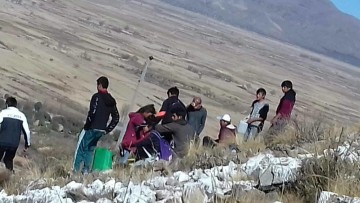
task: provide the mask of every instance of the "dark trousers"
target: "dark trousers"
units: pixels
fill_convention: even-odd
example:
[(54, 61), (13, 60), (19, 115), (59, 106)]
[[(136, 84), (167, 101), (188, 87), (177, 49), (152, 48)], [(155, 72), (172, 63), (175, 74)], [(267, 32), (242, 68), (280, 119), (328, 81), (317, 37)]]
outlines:
[(16, 154), (17, 148), (18, 147), (8, 147), (0, 146), (0, 160), (4, 159), (3, 160), (3, 162), (4, 162), (7, 169), (13, 171), (13, 160)]

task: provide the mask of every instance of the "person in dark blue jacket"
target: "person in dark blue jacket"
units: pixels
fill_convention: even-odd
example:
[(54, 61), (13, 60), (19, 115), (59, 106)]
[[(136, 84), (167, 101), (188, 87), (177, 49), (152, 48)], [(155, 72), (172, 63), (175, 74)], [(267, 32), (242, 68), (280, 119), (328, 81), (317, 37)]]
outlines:
[[(97, 143), (101, 137), (111, 132), (115, 128), (119, 121), (119, 114), (116, 106), (116, 102), (114, 98), (108, 93), (107, 89), (109, 85), (109, 81), (106, 77), (102, 76), (97, 81), (97, 86), (98, 92), (92, 96), (89, 110), (88, 114), (84, 128), (79, 137), (77, 148), (75, 154), (74, 164), (73, 168), (74, 172), (78, 172), (81, 168), (81, 164), (84, 163), (82, 170), (82, 174), (86, 174), (90, 172), (90, 168), (93, 160), (93, 156)], [(110, 114), (111, 116), (111, 122), (107, 126)]]
[(159, 112), (163, 112), (162, 111), (166, 112), (166, 113), (161, 123), (162, 125), (167, 124), (173, 122), (172, 117), (171, 110), (172, 108), (176, 108), (179, 106), (185, 110), (186, 110), (186, 106), (184, 104), (179, 98), (179, 94), (180, 92), (178, 88), (176, 87), (171, 87), (167, 92), (168, 97), (163, 103)]
[(5, 102), (7, 108), (0, 112), (0, 125), (1, 123), (0, 132), (0, 161), (2, 158), (5, 165), (8, 170), (13, 171), (13, 160), (15, 156), (20, 142), (21, 135), (23, 132), (25, 141), (25, 145), (24, 152), (28, 149), (30, 145), (30, 132), (27, 120), (24, 114), (17, 109), (17, 100), (13, 97), (8, 97)]

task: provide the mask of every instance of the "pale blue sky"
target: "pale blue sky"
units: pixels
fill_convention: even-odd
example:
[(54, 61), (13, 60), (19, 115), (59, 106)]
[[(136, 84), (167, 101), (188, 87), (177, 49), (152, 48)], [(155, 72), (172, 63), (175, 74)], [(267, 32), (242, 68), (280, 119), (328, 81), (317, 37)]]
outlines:
[(349, 14), (356, 17), (356, 18), (360, 19), (360, 0), (331, 0), (335, 5), (340, 10), (345, 13)]

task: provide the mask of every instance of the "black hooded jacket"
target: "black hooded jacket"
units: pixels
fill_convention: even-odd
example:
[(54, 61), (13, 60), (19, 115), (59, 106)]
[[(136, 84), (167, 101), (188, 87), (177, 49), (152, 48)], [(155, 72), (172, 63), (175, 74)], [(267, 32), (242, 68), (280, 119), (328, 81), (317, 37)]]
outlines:
[[(107, 92), (100, 92), (99, 90), (99, 92), (93, 95), (90, 104), (90, 106), (86, 122), (84, 126), (84, 130), (96, 129), (97, 130), (105, 130), (107, 134), (115, 128), (119, 121), (119, 114), (116, 106), (116, 102), (114, 98)], [(111, 116), (111, 121), (109, 125), (107, 125), (109, 118), (110, 114)]]
[(163, 103), (161, 108), (160, 111), (166, 111), (165, 117), (162, 119), (162, 123), (160, 124), (167, 124), (172, 122), (172, 116), (171, 111), (173, 108), (177, 108), (181, 107), (181, 109), (183, 109), (186, 113), (186, 108), (183, 102), (176, 96), (172, 96), (168, 98), (163, 102)]

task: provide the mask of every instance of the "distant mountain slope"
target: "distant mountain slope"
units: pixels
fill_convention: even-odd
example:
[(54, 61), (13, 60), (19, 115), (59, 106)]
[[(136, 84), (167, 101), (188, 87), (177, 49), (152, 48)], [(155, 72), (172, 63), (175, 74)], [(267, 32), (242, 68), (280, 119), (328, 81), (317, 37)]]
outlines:
[(163, 2), (211, 17), (226, 23), (265, 35), (270, 37), (306, 48), (355, 65), (360, 66), (360, 21), (355, 18), (340, 11), (328, 0), (162, 0)]

